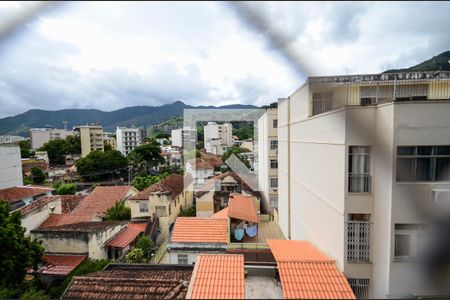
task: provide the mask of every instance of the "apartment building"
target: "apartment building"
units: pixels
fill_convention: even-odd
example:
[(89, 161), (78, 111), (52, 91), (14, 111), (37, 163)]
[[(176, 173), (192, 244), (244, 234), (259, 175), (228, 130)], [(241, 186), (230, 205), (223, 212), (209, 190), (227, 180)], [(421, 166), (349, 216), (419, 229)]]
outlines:
[(264, 115), (258, 120), (258, 150), (257, 154), (258, 170), (258, 182), (262, 197), (262, 209), (267, 212), (273, 215), (277, 215), (278, 201), (278, 135), (277, 131), (278, 121), (278, 112), (276, 108), (274, 109), (268, 109)]
[(0, 144), (16, 143), (18, 142), (27, 140), (27, 138), (21, 136), (9, 135), (0, 135)]
[(22, 165), (21, 160), (21, 155), (20, 148), (17, 146), (9, 144), (0, 144), (0, 166), (1, 164), (0, 173), (0, 189), (23, 185)]
[(86, 157), (90, 152), (95, 150), (98, 151), (104, 151), (103, 134), (103, 129), (101, 125), (86, 125), (82, 126), (78, 126), (74, 127), (74, 132), (80, 136), (81, 142), (81, 154), (82, 158)]
[(207, 153), (211, 153), (220, 155), (223, 154), (223, 147), (231, 147), (233, 144), (232, 127), (231, 123), (218, 124), (215, 122), (208, 122), (206, 126), (204, 126), (204, 142), (205, 148)]
[(390, 73), (370, 75), (311, 77), (288, 98), (280, 100), (278, 105), (279, 165), (279, 224), (288, 239), (307, 239), (334, 258), (344, 272), (358, 297), (390, 298), (409, 296), (426, 296), (439, 294), (439, 289), (431, 284), (440, 280), (428, 277), (419, 266), (418, 257), (424, 244), (423, 240), (428, 221), (436, 218), (429, 211), (439, 211), (450, 203), (450, 72), (416, 72), (412, 73)]
[(65, 139), (68, 135), (73, 135), (73, 131), (69, 131), (64, 129), (59, 129), (48, 127), (46, 128), (31, 128), (30, 130), (31, 142), (31, 147), (34, 149), (38, 149), (51, 140), (58, 139)]
[(116, 150), (117, 148), (116, 135), (115, 133), (105, 132), (103, 134), (103, 140), (105, 145), (110, 145), (112, 150)]
[(117, 150), (121, 152), (124, 156), (126, 156), (138, 146), (141, 145), (141, 141), (140, 132), (139, 128), (135, 128), (117, 127), (116, 133), (117, 145)]
[(184, 127), (186, 128), (175, 129), (171, 131), (171, 134), (172, 146), (180, 147), (181, 148), (186, 147), (186, 145), (195, 145), (197, 141), (197, 131), (194, 129), (189, 128), (191, 127)]

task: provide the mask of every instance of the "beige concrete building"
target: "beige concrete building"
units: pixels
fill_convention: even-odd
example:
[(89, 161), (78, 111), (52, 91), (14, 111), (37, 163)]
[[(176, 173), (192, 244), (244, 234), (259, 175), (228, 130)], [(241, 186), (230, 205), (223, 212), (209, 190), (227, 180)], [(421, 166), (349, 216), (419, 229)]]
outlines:
[(110, 145), (113, 150), (116, 150), (117, 148), (117, 144), (115, 136), (115, 134), (107, 132), (104, 132), (103, 135), (104, 144)]
[(126, 156), (138, 146), (141, 145), (141, 141), (140, 132), (139, 128), (138, 128), (117, 127), (116, 133), (117, 145), (117, 150), (121, 152), (124, 156)]
[(103, 134), (103, 129), (101, 125), (87, 125), (83, 126), (76, 126), (73, 131), (80, 136), (81, 142), (81, 154), (83, 158), (87, 156), (90, 152), (95, 150), (98, 151), (104, 151)]
[(307, 239), (334, 258), (344, 272), (358, 297), (389, 298), (411, 296), (426, 296), (438, 294), (440, 289), (429, 284), (440, 282), (435, 278), (427, 278), (418, 265), (418, 255), (422, 249), (425, 224), (431, 217), (424, 212), (437, 210), (450, 203), (450, 117), (450, 72), (423, 73), (408, 73), (320, 77), (311, 77), (287, 99), (280, 100), (278, 105), (279, 167), (279, 224), (288, 239)]
[(188, 145), (195, 145), (197, 141), (197, 131), (194, 129), (189, 128), (191, 127), (187, 127), (185, 128), (175, 129), (171, 131), (171, 142), (172, 146), (174, 146), (182, 148), (187, 146)]
[(224, 150), (223, 148), (230, 147), (233, 145), (232, 128), (232, 124), (230, 123), (217, 124), (216, 122), (209, 122), (204, 128), (204, 142), (205, 148), (207, 153), (222, 155)]
[(278, 114), (277, 109), (267, 109), (266, 113), (258, 120), (258, 150), (257, 154), (258, 174), (258, 182), (262, 197), (262, 204), (263, 210), (271, 214), (275, 214), (278, 207), (278, 134), (277, 130), (278, 118)]
[(73, 131), (69, 131), (64, 129), (48, 128), (31, 128), (30, 130), (31, 142), (31, 147), (34, 149), (38, 149), (51, 140), (58, 139), (65, 139), (68, 135), (73, 135)]
[(27, 205), (20, 208), (19, 210), (21, 213), (21, 224), (26, 230), (25, 234), (29, 235), (31, 230), (38, 228), (51, 214), (62, 214), (61, 196), (57, 195), (46, 195), (31, 203)]
[(0, 173), (0, 189), (23, 185), (23, 180), (21, 158), (21, 154), (20, 149), (18, 146), (7, 144), (0, 144), (0, 166), (1, 164)]

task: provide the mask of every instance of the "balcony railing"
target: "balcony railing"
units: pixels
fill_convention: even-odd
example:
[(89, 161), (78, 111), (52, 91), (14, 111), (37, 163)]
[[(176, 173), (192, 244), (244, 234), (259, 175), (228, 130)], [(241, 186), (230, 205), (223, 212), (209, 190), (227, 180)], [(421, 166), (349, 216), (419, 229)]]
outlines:
[(370, 193), (371, 191), (371, 178), (370, 174), (349, 174), (348, 181), (348, 192), (353, 193)]
[(371, 222), (351, 221), (347, 221), (347, 261), (352, 262), (371, 262), (370, 256), (371, 248), (370, 250), (371, 238)]

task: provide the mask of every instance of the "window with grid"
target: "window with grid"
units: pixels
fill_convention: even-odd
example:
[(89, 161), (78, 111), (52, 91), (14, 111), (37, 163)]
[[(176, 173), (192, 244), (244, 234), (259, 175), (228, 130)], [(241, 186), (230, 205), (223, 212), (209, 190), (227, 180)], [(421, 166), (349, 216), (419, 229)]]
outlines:
[(273, 122), (272, 126), (273, 124), (273, 128), (277, 128), (278, 126), (278, 120), (276, 119), (274, 119)]
[(273, 150), (277, 150), (278, 148), (278, 140), (271, 140), (270, 143), (270, 149)]
[(270, 168), (273, 169), (278, 169), (278, 160), (270, 160)]
[(188, 264), (188, 255), (186, 254), (178, 254), (177, 256), (178, 264)]
[(270, 186), (273, 188), (277, 188), (278, 186), (278, 178), (270, 178)]
[(350, 214), (347, 223), (347, 261), (352, 262), (370, 262), (371, 236), (371, 230), (370, 215), (366, 214)]
[(148, 212), (148, 201), (140, 201), (139, 204), (139, 208), (140, 212)]
[(450, 146), (399, 146), (397, 149), (397, 181), (404, 182), (427, 181), (450, 181)]
[(370, 160), (370, 146), (350, 146), (349, 149), (348, 174), (348, 192), (354, 193), (358, 193), (371, 192)]
[(396, 260), (411, 259), (417, 258), (420, 253), (423, 244), (422, 241), (424, 237), (424, 224), (395, 224), (395, 243), (394, 256)]
[(279, 207), (278, 206), (278, 197), (276, 196), (271, 196), (270, 199), (270, 207), (275, 208)]
[(313, 92), (312, 105), (312, 114), (314, 115), (329, 111), (331, 111), (333, 106), (333, 102), (332, 101), (333, 97), (333, 93), (331, 92), (315, 92), (314, 94)]
[(367, 299), (369, 298), (370, 286), (370, 281), (369, 279), (361, 278), (348, 278), (348, 281), (357, 299)]

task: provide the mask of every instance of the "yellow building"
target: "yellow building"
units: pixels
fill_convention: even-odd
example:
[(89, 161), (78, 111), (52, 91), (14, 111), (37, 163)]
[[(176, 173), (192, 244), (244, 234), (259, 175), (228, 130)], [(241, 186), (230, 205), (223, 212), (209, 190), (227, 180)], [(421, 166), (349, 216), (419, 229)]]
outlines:
[(76, 126), (73, 131), (80, 136), (81, 142), (81, 152), (83, 158), (87, 156), (90, 152), (96, 150), (100, 151), (104, 151), (103, 134), (103, 129), (101, 125), (87, 125), (83, 126)]

